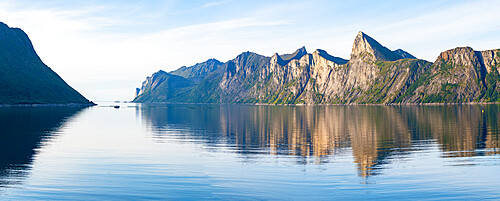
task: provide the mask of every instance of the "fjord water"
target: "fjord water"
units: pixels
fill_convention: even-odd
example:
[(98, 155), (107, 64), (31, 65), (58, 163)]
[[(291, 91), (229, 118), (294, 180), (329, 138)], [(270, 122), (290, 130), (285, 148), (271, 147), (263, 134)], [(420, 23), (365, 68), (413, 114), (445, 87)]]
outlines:
[(500, 105), (431, 106), (273, 106), (215, 105), (121, 104), (121, 108), (103, 107), (112, 103), (103, 103), (102, 106), (84, 108), (72, 107), (12, 107), (0, 108), (0, 199), (39, 200), (55, 200), (192, 199), (275, 199), (279, 200), (300, 199), (306, 200), (353, 199), (500, 199)]

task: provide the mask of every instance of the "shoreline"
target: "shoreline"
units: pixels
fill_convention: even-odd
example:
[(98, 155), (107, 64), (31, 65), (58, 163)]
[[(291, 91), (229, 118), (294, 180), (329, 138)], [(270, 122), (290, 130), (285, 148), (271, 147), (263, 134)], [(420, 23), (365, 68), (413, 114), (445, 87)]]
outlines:
[(98, 105), (92, 102), (91, 102), (89, 103), (42, 103), (21, 104), (0, 104), (0, 108), (3, 107), (81, 107), (96, 106)]
[(130, 103), (153, 104), (172, 104), (195, 105), (205, 105), (203, 104), (212, 105), (245, 105), (268, 106), (444, 106), (467, 105), (485, 105), (500, 104), (500, 102), (477, 102), (455, 103), (398, 103), (376, 104), (372, 103), (362, 104), (358, 103), (342, 104), (277, 104), (255, 103), (193, 103), (171, 102), (132, 102)]

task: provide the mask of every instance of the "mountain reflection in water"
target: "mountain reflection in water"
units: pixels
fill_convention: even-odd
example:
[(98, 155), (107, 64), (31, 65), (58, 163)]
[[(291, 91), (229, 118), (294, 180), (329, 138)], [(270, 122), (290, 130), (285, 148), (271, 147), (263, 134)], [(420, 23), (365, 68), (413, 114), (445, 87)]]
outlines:
[(136, 110), (154, 134), (153, 138), (159, 141), (175, 138), (204, 144), (208, 148), (230, 150), (244, 155), (265, 154), (304, 156), (296, 158), (298, 163), (308, 163), (302, 157), (312, 157), (315, 163), (329, 163), (324, 157), (333, 157), (337, 154), (352, 151), (359, 175), (363, 177), (378, 174), (379, 166), (391, 162), (391, 158), (404, 159), (406, 155), (433, 147), (437, 147), (442, 150), (442, 157), (465, 157), (500, 154), (499, 121), (499, 105), (468, 105), (448, 107), (444, 106), (266, 106), (214, 105), (144, 105)]
[(69, 118), (73, 116), (81, 110), (81, 107), (0, 107), (0, 187), (21, 182), (20, 178), (25, 177), (28, 172), (34, 156), (36, 155), (37, 149), (41, 147), (45, 140), (50, 140), (54, 135), (56, 130)]

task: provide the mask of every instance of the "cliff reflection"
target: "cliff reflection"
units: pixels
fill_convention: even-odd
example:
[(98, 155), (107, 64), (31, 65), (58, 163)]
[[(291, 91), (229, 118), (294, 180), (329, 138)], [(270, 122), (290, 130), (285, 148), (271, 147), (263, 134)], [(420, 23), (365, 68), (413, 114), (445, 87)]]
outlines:
[(24, 177), (36, 153), (36, 150), (40, 147), (43, 140), (49, 138), (53, 135), (52, 131), (56, 130), (70, 117), (79, 112), (83, 108), (77, 107), (0, 107), (0, 186), (3, 186), (19, 182), (20, 178)]
[(192, 140), (196, 142), (208, 143), (210, 147), (228, 147), (242, 154), (254, 154), (258, 153), (282, 155), (292, 155), (305, 157), (314, 156), (319, 164), (323, 162), (322, 158), (351, 150), (360, 176), (366, 176), (377, 174), (382, 165), (394, 159), (403, 158), (413, 151), (423, 149), (427, 146), (439, 146), (443, 151), (443, 157), (453, 157), (498, 154), (500, 141), (498, 132), (499, 118), (498, 105), (472, 106), (455, 106), (451, 107), (439, 106), (301, 106), (248, 106), (226, 105), (220, 106), (210, 105), (206, 106), (166, 105), (145, 105), (139, 109), (145, 122), (155, 133), (154, 139), (160, 140), (173, 137)]

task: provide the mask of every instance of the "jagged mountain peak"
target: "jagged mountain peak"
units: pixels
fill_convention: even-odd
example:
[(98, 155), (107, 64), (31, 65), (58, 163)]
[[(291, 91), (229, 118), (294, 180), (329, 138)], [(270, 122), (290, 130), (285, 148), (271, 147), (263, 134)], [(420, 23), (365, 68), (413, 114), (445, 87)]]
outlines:
[(328, 60), (338, 64), (340, 65), (344, 64), (348, 62), (349, 61), (342, 58), (333, 56), (329, 54), (324, 50), (320, 49), (316, 49), (313, 53), (313, 55), (318, 55)]
[(245, 65), (245, 63), (257, 60), (264, 60), (269, 61), (270, 57), (264, 56), (253, 52), (247, 51), (245, 52), (243, 52), (230, 61), (238, 65)]
[(464, 47), (458, 47), (451, 49), (445, 51), (440, 54), (441, 57), (443, 54), (454, 53), (463, 53), (472, 52), (474, 51), (473, 48), (472, 48), (468, 46)]
[(263, 56), (256, 53), (248, 51), (246, 51), (241, 53), (235, 58), (242, 58), (254, 55)]
[[(376, 61), (376, 60), (389, 61), (393, 61), (405, 58), (398, 53), (403, 50), (393, 52), (366, 34), (361, 31), (359, 31), (355, 39), (352, 49), (351, 60), (358, 59), (366, 59)], [(412, 57), (409, 53), (402, 51)]]
[(149, 79), (150, 78), (154, 78), (167, 75), (169, 75), (171, 74), (163, 70), (158, 70), (160, 71), (155, 72), (150, 76), (146, 77)]
[(211, 58), (204, 62), (198, 63), (192, 66), (188, 67), (184, 66), (174, 71), (168, 72), (171, 74), (180, 76), (190, 80), (191, 81), (195, 82), (195, 83), (200, 81), (204, 78), (218, 69), (219, 69), (219, 67), (223, 65), (223, 63), (215, 59)]
[(155, 75), (168, 74), (167, 72), (163, 70), (160, 70), (158, 71), (154, 73), (153, 72), (153, 77)]
[(204, 64), (208, 64), (219, 63), (223, 63), (218, 60), (214, 58), (211, 58), (203, 62), (197, 63), (195, 65)]
[(500, 102), (500, 50), (475, 51), (469, 47), (457, 48), (443, 52), (435, 63), (417, 59), (406, 51), (399, 49), (391, 51), (363, 32), (359, 32), (354, 42), (350, 61), (328, 54), (325, 50), (318, 49), (308, 54), (304, 46), (291, 54), (264, 56), (250, 52), (244, 52), (226, 63), (199, 82), (187, 82), (182, 77), (158, 76), (170, 79), (155, 79), (159, 82), (149, 82), (139, 90), (146, 93), (137, 98), (135, 102), (152, 102), (237, 103), (294, 104), (359, 104), (374, 103), (378, 104), (405, 103), (457, 103), (477, 101)]
[(317, 54), (326, 53), (326, 51), (321, 49), (316, 49), (313, 53), (313, 54)]
[(271, 58), (270, 62), (273, 64), (286, 65), (287, 62), (277, 53), (275, 53)]
[(281, 55), (281, 58), (284, 60), (288, 60), (299, 59), (303, 57), (303, 56), (308, 54), (306, 50), (305, 46), (300, 47), (302, 48), (297, 49), (294, 53), (290, 54), (285, 54)]

